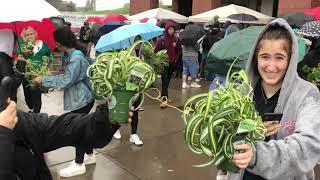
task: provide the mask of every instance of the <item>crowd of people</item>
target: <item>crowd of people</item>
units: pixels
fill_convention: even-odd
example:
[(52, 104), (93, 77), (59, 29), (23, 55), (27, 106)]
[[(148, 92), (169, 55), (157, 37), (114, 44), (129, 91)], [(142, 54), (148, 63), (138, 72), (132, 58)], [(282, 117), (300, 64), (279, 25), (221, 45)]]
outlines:
[[(76, 148), (75, 160), (67, 167), (57, 173), (62, 177), (72, 177), (86, 172), (85, 164), (96, 163), (93, 148), (101, 148), (108, 144), (113, 137), (120, 139), (120, 124), (112, 123), (108, 116), (108, 103), (100, 105), (92, 112), (95, 100), (89, 77), (85, 73), (89, 66), (88, 55), (88, 50), (93, 42), (88, 36), (89, 24), (85, 23), (80, 32), (79, 41), (69, 28), (60, 28), (55, 30), (53, 34), (56, 46), (63, 54), (63, 60), (64, 74), (56, 76), (43, 76), (35, 77), (30, 83), (23, 75), (27, 61), (32, 61), (42, 67), (43, 62), (43, 56), (53, 57), (52, 52), (44, 41), (38, 40), (36, 31), (31, 27), (27, 27), (22, 31), (20, 40), (12, 30), (0, 30), (0, 78), (11, 77), (12, 85), (6, 109), (0, 113), (0, 179), (45, 180), (52, 179), (44, 158), (43, 154), (61, 147), (72, 146)], [(250, 144), (242, 144), (234, 147), (239, 153), (234, 155), (232, 159), (233, 163), (242, 170), (238, 173), (219, 171), (217, 179), (240, 180), (258, 180), (271, 179), (286, 180), (299, 179), (303, 180), (315, 179), (313, 170), (319, 160), (320, 144), (320, 121), (316, 118), (320, 111), (320, 95), (317, 86), (302, 79), (307, 77), (302, 70), (303, 65), (318, 66), (319, 43), (315, 43), (302, 62), (298, 64), (298, 45), (295, 33), (284, 19), (276, 19), (268, 24), (257, 38), (252, 53), (247, 60), (246, 71), (254, 91), (253, 99), (257, 111), (262, 116), (266, 113), (283, 113), (280, 123), (264, 122), (267, 132), (265, 141), (256, 144), (255, 148)], [(160, 107), (165, 109), (172, 100), (168, 90), (172, 76), (177, 69), (182, 75), (182, 88), (201, 88), (199, 81), (203, 76), (208, 53), (213, 44), (232, 33), (243, 29), (244, 25), (227, 22), (222, 26), (219, 22), (208, 23), (206, 34), (193, 46), (182, 44), (177, 35), (177, 26), (171, 21), (166, 23), (164, 35), (157, 38), (154, 51), (167, 50), (169, 64), (161, 74), (161, 92), (162, 100)], [(35, 87), (41, 86), (56, 89), (64, 89), (64, 110), (70, 112), (59, 116), (51, 116), (41, 113), (41, 91)], [(133, 110), (139, 105), (136, 101), (128, 114), (132, 129), (130, 140), (133, 144), (142, 145), (143, 143), (137, 134), (138, 118), (138, 110)], [(17, 98), (17, 90), (21, 83), (23, 87), (26, 103), (30, 109), (28, 113), (17, 110), (16, 104)], [(33, 49), (22, 52), (18, 45), (27, 42), (34, 42)], [(143, 58), (140, 50), (136, 48), (136, 55)], [(135, 42), (142, 37), (136, 36)], [(182, 68), (177, 68), (181, 62)], [(14, 58), (14, 53), (19, 54)]]

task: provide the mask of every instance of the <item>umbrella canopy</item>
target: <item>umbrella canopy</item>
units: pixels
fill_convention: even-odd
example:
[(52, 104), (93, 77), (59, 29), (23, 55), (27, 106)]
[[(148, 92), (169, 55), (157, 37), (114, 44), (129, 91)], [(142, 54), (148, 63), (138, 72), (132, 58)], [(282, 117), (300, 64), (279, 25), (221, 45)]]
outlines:
[(102, 25), (99, 29), (99, 31), (100, 31), (102, 35), (109, 33), (118, 28), (125, 25), (126, 24), (104, 24), (106, 25)]
[(17, 21), (13, 23), (0, 23), (0, 29), (10, 29), (14, 32), (16, 32), (16, 33), (19, 38), (21, 37), (21, 33), (24, 28), (29, 26), (33, 28), (37, 31), (38, 35), (38, 39), (46, 42), (49, 46), (51, 50), (54, 50), (56, 46), (55, 43), (53, 36), (53, 31), (55, 30), (55, 26), (50, 19), (46, 18), (41, 21), (27, 21), (23, 22)]
[(101, 52), (112, 51), (114, 50), (127, 48), (131, 46), (134, 41), (135, 36), (141, 36), (142, 40), (149, 40), (155, 37), (162, 35), (164, 30), (161, 28), (152, 23), (141, 23), (139, 24), (125, 25), (101, 37), (98, 42), (96, 46), (96, 51)]
[(110, 14), (108, 15), (104, 16), (106, 17), (101, 18), (100, 23), (104, 24), (112, 22), (123, 22), (128, 20), (125, 16), (118, 14)]
[(24, 21), (34, 20), (38, 21), (42, 21), (43, 18), (48, 18), (54, 16), (58, 16), (62, 14), (59, 11), (44, 0), (10, 0), (3, 3), (1, 4), (0, 9), (0, 22), (5, 23), (5, 22)]
[(256, 21), (259, 19), (255, 17), (255, 16), (243, 13), (238, 13), (240, 14), (233, 14), (228, 16), (227, 18), (235, 20), (244, 21)]
[(187, 17), (179, 14), (172, 11), (160, 8), (155, 8), (157, 9), (153, 9), (143, 12), (137, 14), (129, 17), (130, 20), (140, 20), (146, 18), (154, 18), (160, 20), (171, 20), (175, 21), (179, 23), (187, 23), (188, 19)]
[(191, 16), (189, 17), (189, 21), (196, 22), (208, 22), (212, 20), (214, 16), (219, 16), (219, 21), (224, 21), (229, 20), (232, 22), (239, 22), (236, 20), (234, 20), (227, 17), (233, 14), (240, 14), (242, 13), (254, 16), (255, 17), (259, 20), (255, 21), (248, 21), (248, 23), (266, 24), (267, 23), (272, 19), (272, 17), (265, 15), (261, 13), (248, 8), (232, 4), (230, 5), (229, 5), (214, 9), (197, 15)]
[(185, 45), (192, 45), (190, 46), (196, 45), (198, 40), (206, 34), (205, 29), (204, 30), (203, 25), (193, 24), (189, 24), (191, 25), (187, 25), (185, 29), (179, 34), (179, 38), (180, 38), (182, 44)]
[(312, 37), (320, 37), (320, 21), (310, 21), (312, 22), (307, 22), (304, 26), (303, 24), (302, 28), (296, 33), (303, 36)]
[(310, 9), (305, 11), (304, 13), (308, 15), (313, 16), (315, 19), (320, 20), (320, 7), (315, 7), (317, 8)]
[(315, 19), (315, 18), (304, 13), (300, 12), (288, 12), (290, 13), (286, 13), (280, 16), (281, 18), (285, 19), (288, 23), (289, 24), (292, 26), (299, 27), (299, 28), (303, 26), (304, 24), (308, 22), (316, 20)]
[(90, 17), (85, 21), (90, 22), (99, 23), (97, 24), (101, 23), (101, 17), (95, 16), (94, 17)]
[[(230, 66), (236, 58), (237, 60), (233, 67), (232, 71), (237, 71), (245, 68), (246, 60), (247, 60), (255, 42), (258, 36), (265, 27), (263, 26), (253, 26), (243, 30), (233, 33), (223, 39), (219, 41), (213, 45), (209, 52), (205, 72), (213, 72), (220, 75), (225, 76)], [(305, 41), (301, 38), (298, 39), (299, 47), (299, 61), (302, 60), (306, 52), (306, 46)]]

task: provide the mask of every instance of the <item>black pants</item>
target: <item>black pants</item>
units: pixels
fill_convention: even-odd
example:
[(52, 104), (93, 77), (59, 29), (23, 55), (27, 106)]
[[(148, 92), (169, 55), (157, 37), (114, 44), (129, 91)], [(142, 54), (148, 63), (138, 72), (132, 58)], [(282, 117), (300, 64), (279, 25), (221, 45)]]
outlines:
[[(133, 116), (130, 118), (132, 119), (131, 126), (131, 134), (135, 134), (137, 133), (138, 121), (138, 114), (139, 110), (137, 110), (133, 112)], [(135, 101), (133, 105), (135, 109), (136, 108), (137, 108), (140, 103), (141, 99), (141, 96), (136, 102)]]
[(29, 83), (25, 78), (22, 82), (25, 99), (25, 101), (29, 109), (33, 109), (34, 114), (35, 113), (39, 113), (41, 109), (42, 103), (41, 94), (42, 96), (41, 90), (37, 88), (32, 88)]
[[(76, 147), (76, 153), (75, 162), (79, 164), (82, 164), (83, 162), (85, 153), (88, 154), (93, 154), (93, 148), (87, 149), (82, 148), (78, 147)], [(88, 114), (92, 108), (94, 104), (94, 99), (93, 101), (86, 105), (86, 106), (74, 111), (71, 112), (75, 113), (84, 114)]]
[(161, 75), (162, 83), (162, 89), (161, 96), (164, 97), (164, 96), (169, 97), (168, 94), (168, 89), (171, 78), (173, 73), (175, 69), (175, 63), (169, 63), (169, 66), (164, 69)]

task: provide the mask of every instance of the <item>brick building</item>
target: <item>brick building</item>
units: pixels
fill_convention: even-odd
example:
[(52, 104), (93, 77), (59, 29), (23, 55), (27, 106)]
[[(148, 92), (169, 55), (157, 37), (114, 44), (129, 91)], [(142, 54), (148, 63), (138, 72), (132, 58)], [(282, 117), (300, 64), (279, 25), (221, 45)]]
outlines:
[[(240, 5), (245, 6), (258, 11), (271, 16), (275, 16), (280, 15), (286, 12), (299, 11), (303, 11), (320, 5), (320, 0), (172, 0), (172, 7), (174, 11), (186, 16), (194, 15), (203, 12), (222, 6), (230, 4), (236, 4)], [(130, 0), (130, 13), (131, 15), (151, 9), (159, 7), (159, 0)]]

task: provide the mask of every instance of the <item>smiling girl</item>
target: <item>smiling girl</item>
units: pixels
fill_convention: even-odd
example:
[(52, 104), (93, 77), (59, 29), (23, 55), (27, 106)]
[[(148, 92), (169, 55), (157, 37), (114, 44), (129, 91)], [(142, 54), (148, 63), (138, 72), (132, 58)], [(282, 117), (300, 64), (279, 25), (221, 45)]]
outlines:
[(254, 89), (254, 99), (257, 111), (262, 115), (265, 113), (281, 113), (283, 114), (280, 124), (265, 123), (267, 130), (266, 141), (256, 144), (256, 150), (249, 144), (236, 145), (235, 149), (242, 152), (234, 155), (233, 162), (241, 169), (240, 173), (229, 173), (227, 178), (230, 180), (259, 180), (263, 179), (286, 180), (298, 179), (301, 180), (310, 180), (315, 179), (313, 170), (317, 162), (320, 158), (320, 122), (318, 118), (320, 111), (320, 95), (318, 89), (312, 84), (301, 79), (297, 74), (298, 52), (297, 38), (289, 25), (282, 19), (276, 19), (266, 26), (258, 38), (253, 50), (247, 62), (247, 73)]

